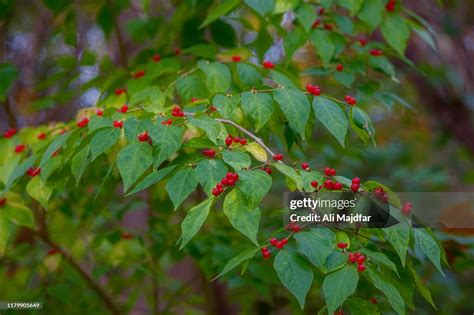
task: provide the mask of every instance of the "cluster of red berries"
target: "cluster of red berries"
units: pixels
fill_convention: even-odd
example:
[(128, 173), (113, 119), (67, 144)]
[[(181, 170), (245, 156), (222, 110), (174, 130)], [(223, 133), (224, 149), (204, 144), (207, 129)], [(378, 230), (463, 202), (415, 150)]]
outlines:
[(113, 122), (113, 126), (116, 128), (122, 128), (123, 126), (123, 121), (118, 121), (116, 120)]
[(334, 26), (333, 25), (329, 23), (325, 23), (324, 25), (324, 29), (329, 30), (329, 31), (333, 30)]
[(382, 202), (387, 203), (388, 201), (388, 193), (381, 187), (377, 187), (374, 191), (374, 196)]
[(336, 174), (336, 170), (333, 168), (325, 167), (324, 170), (325, 175), (330, 176), (335, 176)]
[(341, 190), (343, 187), (342, 183), (338, 182), (333, 182), (333, 181), (329, 179), (324, 182), (324, 188), (328, 189), (329, 190)]
[(115, 90), (115, 95), (119, 96), (127, 92), (128, 91), (124, 88), (118, 88), (116, 89)]
[(103, 111), (99, 109), (99, 110), (96, 111), (96, 115), (100, 117), (104, 116), (103, 115)]
[(366, 38), (362, 38), (358, 40), (359, 44), (363, 47), (364, 46), (368, 43), (368, 40)]
[(297, 224), (295, 222), (291, 222), (287, 224), (285, 228), (288, 230), (290, 230), (296, 233), (300, 231), (301, 229), (301, 227)]
[(395, 10), (396, 0), (389, 0), (385, 7), (387, 11), (393, 12)]
[(42, 132), (37, 135), (37, 139), (42, 140), (46, 138), (46, 134), (43, 132)]
[(203, 155), (209, 158), (213, 158), (214, 157), (216, 153), (214, 149), (204, 149), (202, 153), (203, 153)]
[(243, 59), (239, 56), (237, 54), (236, 56), (232, 56), (231, 58), (233, 62), (239, 62)]
[(357, 263), (357, 268), (359, 272), (362, 272), (366, 270), (366, 268), (364, 264), (365, 260), (366, 260), (364, 255), (358, 252), (354, 252), (356, 253), (349, 253), (348, 259), (349, 263), (354, 264), (352, 263)]
[(5, 198), (0, 198), (0, 207), (3, 207), (6, 203), (7, 199)]
[(284, 239), (279, 240), (275, 238), (273, 238), (270, 240), (270, 244), (275, 247), (279, 249), (281, 249), (288, 243), (288, 239), (286, 238), (282, 238)]
[(39, 168), (30, 167), (26, 172), (27, 175), (31, 177), (34, 177), (40, 174), (41, 172), (41, 168), (37, 167)]
[(173, 121), (171, 120), (173, 119), (169, 119), (165, 121), (162, 121), (161, 124), (163, 125), (171, 125)]
[(127, 113), (128, 109), (129, 109), (127, 105), (125, 104), (120, 107), (122, 108), (117, 109), (117, 112), (123, 113), (123, 114)]
[(405, 216), (409, 216), (411, 213), (412, 207), (412, 203), (410, 202), (406, 202), (403, 206), (401, 210), (401, 211)]
[(306, 87), (307, 92), (308, 92), (313, 95), (318, 96), (321, 94), (321, 90), (319, 86), (310, 84), (307, 84)]
[(226, 145), (229, 146), (233, 143), (240, 143), (241, 145), (245, 145), (247, 144), (247, 140), (245, 138), (233, 137), (230, 135), (228, 135), (225, 140)]
[(356, 104), (357, 102), (356, 98), (349, 95), (346, 95), (345, 98), (346, 103), (351, 106), (357, 105)]
[(141, 77), (145, 75), (145, 70), (140, 70), (138, 71), (133, 74), (133, 78), (135, 78), (136, 79)]
[(321, 19), (317, 18), (319, 19), (317, 19), (313, 22), (311, 27), (314, 29), (318, 27), (321, 23)]
[(263, 247), (261, 250), (263, 258), (265, 259), (269, 259), (271, 257), (271, 253), (269, 249), (267, 247)]
[(89, 123), (89, 119), (86, 117), (83, 118), (83, 119), (77, 122), (77, 126), (80, 128), (86, 127)]
[(340, 72), (343, 71), (344, 67), (343, 64), (339, 64), (336, 66), (336, 70)]
[(276, 154), (272, 156), (273, 160), (278, 161), (282, 161), (283, 159), (283, 154)]
[(224, 191), (224, 187), (227, 186), (234, 186), (238, 180), (240, 176), (236, 173), (228, 172), (224, 178), (222, 178), (220, 182), (216, 184), (216, 185), (212, 190), (212, 194), (217, 197), (218, 196)]
[(143, 142), (148, 141), (151, 145), (151, 140), (147, 131), (145, 131), (141, 133), (137, 136), (138, 141)]
[(309, 164), (305, 162), (304, 161), (301, 165), (301, 168), (306, 171), (309, 171), (310, 169)]
[(184, 117), (184, 113), (182, 109), (178, 106), (174, 106), (172, 110), (172, 116), (177, 117)]
[(16, 152), (14, 153), (21, 153), (26, 149), (26, 145), (22, 144), (20, 144), (16, 146), (14, 151)]
[(267, 165), (266, 165), (262, 167), (261, 166), (261, 170), (265, 171), (267, 174), (271, 175), (272, 173), (272, 172), (271, 168)]
[(276, 66), (270, 61), (264, 61), (263, 63), (263, 67), (267, 69), (272, 69)]
[(354, 193), (358, 191), (360, 188), (360, 182), (361, 182), (360, 178), (356, 177), (352, 179), (351, 189)]
[(370, 52), (371, 55), (374, 56), (381, 56), (383, 55), (383, 51), (379, 49), (371, 49)]
[(15, 129), (11, 128), (9, 128), (3, 135), (4, 138), (10, 138), (14, 136), (17, 132)]

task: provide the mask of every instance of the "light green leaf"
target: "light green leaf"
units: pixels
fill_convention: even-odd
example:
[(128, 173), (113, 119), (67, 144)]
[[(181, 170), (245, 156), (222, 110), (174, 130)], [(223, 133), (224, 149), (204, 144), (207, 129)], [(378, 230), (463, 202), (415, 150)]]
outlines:
[(371, 251), (365, 248), (358, 250), (372, 260), (383, 265), (393, 271), (398, 275), (398, 271), (395, 264), (385, 255), (383, 253)]
[(253, 258), (258, 250), (260, 249), (258, 248), (253, 248), (245, 250), (236, 256), (230, 259), (221, 272), (212, 280), (214, 280), (220, 277), (229, 272), (241, 264), (242, 262), (247, 261)]
[(403, 266), (405, 265), (406, 256), (409, 244), (410, 236), (410, 229), (406, 225), (398, 224), (391, 227), (384, 229), (383, 230), (385, 234), (387, 239), (393, 247), (399, 256)]
[(263, 147), (257, 143), (255, 142), (249, 142), (251, 143), (247, 143), (244, 147), (245, 150), (251, 154), (252, 154), (253, 157), (259, 161), (264, 162), (266, 162), (268, 158), (267, 153)]
[(359, 280), (359, 276), (354, 266), (346, 266), (326, 276), (324, 279), (322, 287), (328, 309), (328, 314), (333, 314), (344, 302), (347, 298), (355, 292)]
[(379, 273), (379, 272), (372, 269), (373, 268), (369, 268), (365, 271), (367, 272), (375, 287), (384, 293), (388, 300), (390, 304), (397, 313), (401, 315), (405, 315), (405, 305), (403, 299), (395, 286), (384, 278), (383, 274)]
[(414, 228), (416, 229), (412, 229), (416, 246), (418, 246), (422, 251), (435, 266), (440, 272), (444, 275), (441, 265), (441, 253), (440, 249), (438, 245), (431, 235), (423, 229), (419, 228)]
[(221, 92), (227, 92), (230, 86), (231, 80), (231, 74), (228, 66), (222, 63), (217, 62), (209, 63), (205, 61), (199, 61), (198, 64), (199, 68), (203, 71), (208, 89), (211, 94), (215, 94)]
[(221, 124), (215, 120), (206, 115), (198, 117), (190, 117), (190, 121), (192, 125), (202, 130), (207, 136), (214, 144), (217, 144), (219, 137), (221, 134)]
[(295, 239), (296, 239), (298, 251), (307, 257), (312, 264), (319, 268), (322, 272), (326, 272), (325, 262), (326, 260), (333, 250), (332, 247), (334, 242), (335, 236), (333, 232), (328, 229), (322, 228), (320, 229), (313, 229), (307, 232), (301, 232), (294, 235)]
[(26, 187), (26, 192), (27, 190), (28, 195), (40, 203), (43, 207), (47, 209), (48, 207), (48, 203), (53, 191), (51, 187), (47, 186), (46, 182), (45, 182), (38, 176), (31, 178)]
[(252, 171), (244, 171), (238, 172), (239, 176), (239, 180), (237, 182), (237, 187), (241, 190), (244, 195), (247, 202), (248, 207), (252, 209), (256, 208), (267, 194), (271, 187), (272, 183), (272, 178), (267, 173), (260, 170), (254, 170)]
[(301, 91), (289, 88), (285, 88), (281, 89), (274, 89), (274, 98), (277, 103), (287, 119), (291, 128), (296, 132), (305, 140), (305, 128), (309, 118), (310, 112), (310, 104), (305, 94), (304, 95)]
[(153, 128), (149, 134), (155, 146), (153, 154), (154, 154), (154, 163), (153, 161), (154, 168), (157, 168), (180, 148), (182, 144), (183, 130), (181, 127), (171, 125), (171, 126), (158, 125)]
[(88, 145), (82, 149), (72, 158), (71, 163), (71, 172), (74, 177), (76, 182), (76, 186), (78, 185), (86, 168), (90, 164), (92, 160), (90, 156), (89, 155), (90, 146)]
[(170, 179), (166, 185), (166, 190), (168, 193), (170, 198), (174, 205), (174, 209), (177, 209), (181, 204), (195, 189), (198, 184), (198, 181), (196, 173), (194, 169), (190, 167), (185, 168), (177, 173)]
[(129, 192), (126, 196), (130, 196), (131, 195), (144, 190), (159, 182), (163, 179), (172, 171), (176, 168), (176, 165), (173, 165), (157, 171), (155, 171), (146, 176), (142, 181), (137, 184), (133, 190)]
[(325, 66), (327, 67), (333, 56), (335, 52), (335, 46), (328, 31), (319, 29), (317, 29), (310, 33), (310, 40), (312, 44), (316, 50), (322, 61)]
[(364, 2), (364, 0), (337, 0), (337, 4), (349, 10), (351, 15), (355, 15), (359, 11), (361, 7)]
[(8, 241), (13, 231), (13, 226), (9, 220), (7, 219), (6, 212), (4, 211), (0, 211), (0, 257), (4, 256), (4, 255)]
[(195, 169), (198, 177), (199, 182), (202, 186), (205, 192), (209, 195), (215, 186), (227, 173), (227, 169), (225, 165), (222, 160), (218, 159), (204, 159), (198, 163)]
[(358, 15), (361, 21), (362, 21), (369, 27), (370, 31), (374, 31), (381, 23), (384, 17), (385, 5), (386, 3), (382, 0), (366, 0), (361, 10)]
[(210, 6), (211, 10), (208, 13), (206, 18), (202, 24), (200, 25), (200, 29), (201, 28), (211, 23), (225, 15), (231, 11), (234, 7), (238, 5), (240, 1), (238, 0), (227, 0), (215, 6)]
[(8, 191), (12, 186), (17, 179), (24, 175), (27, 170), (31, 167), (32, 167), (36, 160), (36, 156), (33, 155), (25, 160), (20, 164), (16, 166), (9, 177), (7, 182), (6, 184), (5, 191)]
[(69, 138), (73, 133), (74, 132), (70, 131), (56, 137), (50, 144), (43, 155), (39, 166), (41, 169), (52, 156), (54, 152), (63, 147), (63, 146)]
[(278, 252), (275, 258), (273, 265), (278, 277), (282, 283), (297, 299), (302, 309), (304, 308), (306, 296), (312, 284), (313, 278), (313, 273), (311, 269), (304, 259), (296, 253), (283, 249)]
[(415, 269), (411, 266), (409, 266), (409, 269), (412, 275), (415, 284), (417, 288), (420, 293), (433, 307), (433, 308), (437, 309), (437, 308), (432, 298), (431, 294), (429, 290), (424, 284), (422, 280)]
[(0, 210), (5, 211), (6, 217), (16, 225), (24, 226), (33, 229), (35, 228), (35, 221), (34, 216), (32, 210), (25, 205), (20, 203), (12, 202), (8, 202), (6, 206)]
[(124, 123), (124, 132), (126, 137), (129, 142), (132, 142), (137, 141), (137, 136), (145, 131), (151, 132), (149, 131), (152, 130), (154, 126), (150, 120), (137, 119), (136, 117), (134, 117), (127, 119)]
[(223, 158), (224, 162), (231, 166), (236, 170), (240, 170), (244, 168), (249, 167), (251, 163), (251, 160), (249, 156), (245, 153), (241, 151), (235, 150), (224, 150), (223, 153)]
[(190, 74), (192, 75), (185, 76), (178, 79), (176, 83), (176, 88), (177, 92), (181, 98), (185, 102), (189, 102), (193, 98), (204, 98), (208, 97), (208, 91), (203, 79), (199, 75), (195, 74)]
[(229, 96), (221, 94), (217, 94), (213, 99), (212, 103), (217, 109), (222, 116), (222, 117), (227, 118), (229, 119), (234, 117), (235, 115), (235, 109), (236, 111), (240, 100), (240, 97), (237, 95)]
[(292, 168), (284, 164), (280, 163), (273, 163), (272, 165), (280, 172), (283, 174), (292, 181), (293, 181), (300, 190), (302, 189), (303, 183), (301, 176)]
[(125, 147), (118, 153), (117, 160), (117, 166), (121, 175), (123, 182), (124, 188), (124, 192), (127, 192), (130, 187), (134, 184), (153, 163), (152, 151), (151, 147), (148, 143), (140, 142), (135, 142), (130, 144)]
[(268, 94), (264, 93), (260, 93), (244, 92), (241, 96), (241, 103), (244, 113), (250, 117), (251, 117), (255, 125), (255, 130), (258, 131), (266, 124), (271, 117), (273, 113), (274, 109), (273, 101), (272, 97)]
[(314, 97), (313, 102), (313, 107), (316, 117), (326, 128), (338, 141), (341, 145), (341, 146), (345, 147), (344, 141), (346, 136), (349, 124), (348, 118), (344, 112), (339, 105), (332, 101), (324, 97)]
[(185, 218), (181, 224), (181, 240), (180, 249), (184, 248), (187, 243), (197, 234), (203, 225), (209, 214), (214, 198), (210, 197), (194, 207), (190, 209)]
[(252, 209), (248, 208), (244, 194), (237, 188), (235, 188), (226, 196), (224, 202), (223, 206), (223, 210), (225, 214), (228, 218), (233, 227), (246, 236), (256, 245), (258, 246), (257, 234), (259, 225), (260, 217), (260, 208)]
[(269, 13), (273, 11), (275, 5), (275, 1), (273, 0), (244, 0), (244, 1), (247, 5), (258, 13), (262, 16), (264, 16)]
[(387, 42), (400, 56), (404, 56), (407, 45), (408, 40), (410, 36), (410, 30), (405, 19), (397, 14), (387, 14), (383, 23), (380, 29), (383, 36)]
[(119, 128), (108, 128), (101, 130), (96, 133), (91, 140), (90, 147), (92, 155), (92, 160), (94, 160), (117, 142), (120, 137), (121, 131)]

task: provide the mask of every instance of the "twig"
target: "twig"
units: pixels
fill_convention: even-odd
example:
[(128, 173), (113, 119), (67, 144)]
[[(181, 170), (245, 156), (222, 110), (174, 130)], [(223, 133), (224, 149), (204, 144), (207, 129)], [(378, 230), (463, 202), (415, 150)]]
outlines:
[(116, 33), (117, 40), (119, 48), (120, 57), (120, 61), (122, 65), (126, 68), (128, 68), (128, 62), (127, 51), (125, 43), (118, 20), (117, 12), (116, 11), (116, 7), (112, 0), (107, 0), (108, 5), (111, 11), (113, 18), (113, 22)]

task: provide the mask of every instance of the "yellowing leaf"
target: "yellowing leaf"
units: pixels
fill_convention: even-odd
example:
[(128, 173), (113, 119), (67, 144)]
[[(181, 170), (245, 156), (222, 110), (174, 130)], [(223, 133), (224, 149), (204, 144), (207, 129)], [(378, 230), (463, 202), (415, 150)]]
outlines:
[(244, 146), (244, 149), (251, 154), (252, 154), (253, 157), (259, 161), (264, 162), (268, 160), (267, 154), (264, 148), (257, 143), (255, 142), (251, 142)]

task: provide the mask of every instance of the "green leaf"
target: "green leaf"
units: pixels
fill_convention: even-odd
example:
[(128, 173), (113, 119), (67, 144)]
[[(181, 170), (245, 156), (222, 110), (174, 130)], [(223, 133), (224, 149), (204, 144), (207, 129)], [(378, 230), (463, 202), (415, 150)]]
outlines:
[(230, 259), (223, 269), (213, 280), (214, 280), (222, 276), (231, 271), (241, 264), (242, 262), (247, 261), (253, 258), (258, 250), (260, 249), (258, 248), (253, 248), (245, 250), (236, 256)]
[(95, 131), (104, 128), (112, 127), (113, 126), (113, 122), (112, 118), (96, 116), (97, 115), (90, 117), (90, 121), (88, 125), (88, 133), (89, 135), (93, 133)]
[(313, 107), (316, 118), (320, 121), (333, 136), (337, 139), (341, 146), (345, 147), (344, 141), (346, 136), (349, 124), (348, 118), (344, 112), (339, 105), (332, 101), (324, 97), (314, 97), (313, 102)]
[(99, 131), (95, 134), (91, 140), (90, 147), (92, 155), (92, 160), (94, 160), (117, 142), (120, 137), (121, 131), (119, 128), (108, 128)]
[(250, 117), (253, 121), (255, 125), (255, 130), (258, 131), (266, 124), (271, 117), (273, 113), (274, 109), (273, 100), (271, 96), (266, 93), (262, 93), (244, 92), (241, 96), (241, 103), (244, 113)]
[(378, 315), (381, 313), (380, 312), (376, 305), (373, 304), (369, 301), (365, 299), (358, 297), (351, 297), (345, 302), (345, 306), (347, 307), (350, 312), (351, 315)]
[(288, 64), (292, 59), (292, 57), (295, 51), (301, 47), (306, 43), (307, 36), (304, 31), (301, 27), (296, 27), (290, 32), (286, 33), (286, 34), (283, 41), (283, 45), (285, 52), (285, 63)]
[(363, 140), (366, 145), (370, 138), (375, 146), (375, 130), (372, 121), (365, 111), (357, 107), (353, 107), (351, 111), (351, 121), (350, 121), (352, 129), (356, 132), (359, 137)]
[(184, 219), (181, 224), (181, 240), (180, 249), (184, 248), (187, 243), (197, 234), (203, 225), (209, 214), (214, 198), (212, 197), (205, 200), (191, 209), (189, 211)]
[(416, 246), (418, 246), (421, 250), (442, 274), (444, 275), (441, 265), (441, 252), (439, 246), (431, 235), (423, 229), (419, 228), (412, 229)]
[(325, 273), (332, 272), (338, 270), (347, 265), (348, 261), (348, 259), (347, 255), (338, 250), (333, 250), (329, 256), (327, 258), (325, 264)]
[(264, 16), (269, 13), (273, 11), (275, 5), (275, 1), (273, 0), (244, 0), (245, 3), (251, 8), (262, 16)]
[(366, 0), (361, 10), (358, 15), (361, 21), (363, 21), (369, 28), (372, 33), (382, 22), (384, 16), (385, 6), (386, 3), (382, 0)]
[(344, 302), (347, 298), (355, 292), (359, 280), (359, 276), (354, 266), (346, 266), (326, 276), (324, 279), (322, 287), (328, 309), (328, 314), (333, 314)]
[(404, 56), (407, 45), (408, 40), (410, 36), (410, 30), (404, 18), (397, 14), (387, 14), (383, 23), (380, 29), (383, 36), (387, 42), (400, 56)]
[(237, 188), (235, 188), (226, 196), (224, 202), (223, 206), (223, 210), (225, 214), (228, 218), (233, 227), (246, 236), (256, 245), (258, 246), (257, 234), (259, 225), (260, 217), (260, 209), (256, 208), (251, 210), (247, 205), (245, 197), (243, 193)]
[(17, 179), (24, 175), (27, 170), (31, 167), (32, 167), (36, 160), (36, 156), (33, 155), (25, 160), (20, 164), (16, 166), (9, 177), (7, 182), (6, 184), (5, 191), (9, 190)]
[(90, 156), (89, 155), (90, 146), (88, 145), (82, 149), (72, 158), (71, 163), (71, 172), (74, 177), (76, 182), (76, 186), (78, 185), (86, 168), (90, 164), (92, 160)]
[(153, 163), (152, 151), (151, 147), (148, 143), (140, 142), (135, 142), (130, 144), (125, 147), (118, 153), (117, 160), (117, 166), (123, 180), (124, 192), (127, 192), (130, 187), (134, 184)]
[(70, 131), (56, 137), (50, 144), (43, 155), (39, 167), (42, 168), (51, 157), (52, 157), (53, 153), (60, 149), (66, 143), (69, 138), (69, 137), (74, 133)]
[(182, 146), (183, 129), (177, 126), (170, 126), (158, 125), (153, 128), (149, 134), (155, 146), (154, 151), (154, 163), (153, 161), (154, 168), (158, 168), (161, 164), (177, 151)]
[(136, 193), (144, 190), (159, 182), (163, 179), (172, 171), (176, 168), (176, 165), (173, 165), (157, 171), (155, 171), (146, 176), (142, 181), (137, 184), (133, 190), (129, 192), (126, 196), (129, 196)]
[(18, 72), (15, 66), (11, 64), (7, 63), (0, 65), (0, 76), (3, 80), (0, 80), (0, 102), (4, 102), (13, 83), (16, 79), (18, 74)]
[(1, 211), (5, 211), (6, 217), (16, 225), (24, 226), (33, 229), (35, 228), (35, 221), (34, 216), (32, 210), (25, 205), (18, 203), (9, 201), (5, 207)]
[(430, 292), (426, 286), (424, 285), (422, 280), (415, 269), (411, 266), (409, 266), (409, 269), (412, 275), (415, 284), (418, 290), (423, 297), (437, 310), (437, 308), (433, 300)]
[(327, 67), (333, 56), (335, 52), (335, 46), (328, 31), (319, 29), (317, 29), (310, 33), (310, 40), (312, 44), (316, 50), (324, 65)]
[(224, 16), (231, 11), (234, 7), (238, 5), (240, 1), (238, 0), (228, 0), (223, 2), (216, 6), (211, 6), (210, 5), (211, 9), (208, 13), (206, 18), (203, 23), (199, 26), (199, 28), (203, 28), (203, 27)]
[(9, 220), (7, 219), (6, 212), (4, 211), (0, 211), (0, 257), (4, 256), (4, 255), (8, 241), (13, 231), (13, 226)]
[(323, 175), (320, 173), (316, 171), (312, 171), (308, 172), (309, 171), (305, 171), (300, 173), (301, 177), (303, 181), (303, 189), (308, 192), (314, 191), (317, 189), (313, 187), (312, 188), (311, 183), (313, 181), (317, 181), (319, 186), (323, 184)]
[(313, 273), (311, 269), (304, 259), (296, 253), (283, 249), (278, 252), (275, 258), (273, 265), (278, 277), (282, 283), (297, 299), (302, 309), (304, 308), (306, 296), (312, 284), (313, 278)]
[(326, 260), (333, 250), (332, 247), (334, 243), (335, 236), (333, 232), (328, 229), (322, 228), (320, 229), (312, 229), (308, 232), (301, 232), (294, 235), (295, 239), (296, 239), (298, 251), (307, 257), (312, 264), (319, 268), (322, 272), (326, 272), (325, 262)]
[(304, 141), (305, 137), (305, 128), (309, 118), (310, 110), (310, 104), (305, 94), (304, 95), (301, 91), (289, 88), (285, 88), (281, 89), (274, 89), (274, 97), (275, 101), (279, 104), (280, 108), (284, 114), (288, 121), (291, 128), (301, 136)]
[(345, 86), (349, 88), (351, 88), (352, 85), (355, 80), (355, 79), (354, 75), (350, 72), (345, 71), (341, 71), (341, 72), (338, 71), (334, 73), (334, 78), (339, 82)]
[(272, 164), (276, 169), (294, 182), (298, 188), (298, 189), (302, 189), (303, 182), (301, 176), (292, 168), (284, 164), (280, 163), (272, 163)]
[(387, 239), (393, 247), (397, 253), (400, 258), (402, 265), (405, 266), (406, 256), (409, 244), (410, 236), (410, 231), (409, 227), (401, 224), (398, 224), (391, 227), (384, 229), (383, 230), (385, 234)]
[(221, 115), (222, 117), (227, 118), (229, 119), (234, 117), (235, 115), (235, 111), (237, 110), (240, 99), (238, 95), (231, 95), (227, 96), (222, 94), (219, 94), (214, 97), (212, 102), (214, 106), (215, 106)]
[(427, 30), (413, 21), (409, 20), (408, 21), (409, 25), (412, 30), (435, 51), (437, 50), (436, 44), (432, 34)]
[(403, 299), (400, 294), (396, 287), (384, 278), (383, 274), (376, 271), (369, 267), (366, 271), (367, 272), (375, 287), (384, 293), (388, 300), (390, 304), (397, 313), (402, 315), (405, 314), (405, 305)]
[(225, 165), (222, 160), (218, 159), (204, 159), (198, 163), (195, 169), (198, 177), (199, 182), (202, 186), (205, 192), (209, 195), (215, 186), (227, 173), (227, 169)]
[(196, 173), (194, 169), (190, 167), (185, 168), (177, 173), (170, 179), (166, 185), (166, 189), (173, 204), (176, 210), (181, 204), (195, 189), (198, 184), (198, 181)]
[(236, 170), (240, 170), (244, 168), (249, 167), (251, 163), (251, 160), (249, 156), (245, 153), (241, 151), (235, 150), (224, 150), (223, 153), (223, 158), (224, 162), (231, 166)]
[(145, 131), (149, 131), (148, 132), (154, 128), (154, 126), (150, 120), (137, 119), (136, 117), (134, 117), (127, 119), (124, 123), (124, 132), (126, 137), (129, 142), (132, 142), (137, 141), (137, 136)]
[(252, 171), (244, 171), (238, 172), (239, 176), (239, 180), (237, 182), (237, 186), (241, 191), (244, 195), (247, 202), (248, 207), (252, 209), (256, 208), (267, 194), (271, 187), (272, 183), (272, 178), (267, 173), (260, 170), (254, 170)]
[(202, 116), (196, 117), (191, 117), (189, 118), (192, 125), (202, 130), (213, 143), (217, 145), (218, 139), (221, 134), (222, 129), (221, 128), (222, 125), (220, 123), (206, 115)]
[(49, 200), (52, 194), (52, 188), (46, 185), (46, 182), (45, 182), (38, 176), (31, 178), (26, 187), (26, 192), (27, 190), (28, 195), (40, 203), (43, 207), (47, 209)]
[(364, 0), (337, 0), (337, 4), (349, 10), (351, 15), (355, 15), (360, 9), (362, 5), (364, 2)]
[(227, 65), (217, 62), (210, 63), (205, 61), (199, 61), (198, 64), (199, 68), (203, 71), (206, 79), (206, 84), (210, 93), (215, 94), (221, 92), (227, 92), (230, 86), (231, 80), (231, 74), (229, 69)]
[(348, 17), (344, 15), (336, 15), (335, 18), (336, 23), (338, 28), (344, 33), (348, 34), (349, 35), (353, 35), (354, 29), (354, 25), (351, 19)]
[(253, 87), (258, 85), (261, 84), (262, 78), (259, 72), (256, 70), (254, 66), (241, 62), (236, 64), (237, 73), (240, 81), (244, 87)]
[(177, 92), (183, 101), (188, 102), (193, 98), (204, 98), (208, 97), (208, 91), (206, 86), (204, 82), (200, 76), (196, 74), (190, 74), (192, 75), (185, 76), (178, 79), (176, 83), (176, 88)]
[(308, 4), (302, 4), (297, 8), (296, 12), (296, 16), (305, 31), (308, 32), (311, 30), (313, 24), (317, 18), (316, 12), (314, 7)]
[(370, 57), (370, 64), (373, 68), (381, 71), (393, 78), (395, 77), (396, 73), (395, 69), (392, 63), (384, 56), (377, 56), (375, 57)]
[(383, 265), (393, 271), (398, 275), (398, 271), (395, 264), (385, 255), (383, 253), (371, 251), (365, 248), (358, 250), (372, 260)]

